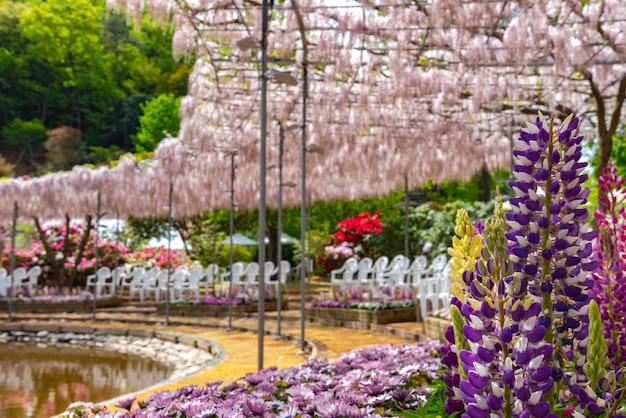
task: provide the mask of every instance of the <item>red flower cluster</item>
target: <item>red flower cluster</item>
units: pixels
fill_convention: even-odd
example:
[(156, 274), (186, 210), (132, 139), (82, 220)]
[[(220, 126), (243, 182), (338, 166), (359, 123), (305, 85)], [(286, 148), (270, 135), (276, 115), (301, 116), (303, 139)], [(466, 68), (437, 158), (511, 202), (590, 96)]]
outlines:
[(332, 236), (336, 244), (347, 241), (355, 245), (359, 245), (373, 233), (380, 234), (383, 226), (379, 219), (380, 213), (375, 211), (371, 216), (369, 212), (365, 212), (341, 221), (337, 225), (338, 231)]
[(372, 234), (378, 234), (382, 232), (383, 223), (379, 221), (380, 212), (374, 212), (371, 216), (369, 212), (365, 212), (341, 221), (337, 224), (338, 231), (332, 235), (331, 241), (324, 247), (325, 251), (320, 254), (317, 258), (317, 263), (321, 268), (321, 275), (327, 275), (332, 270), (341, 266), (348, 256), (328, 250), (329, 247), (337, 248), (344, 243), (349, 243), (354, 252), (354, 256), (359, 257), (367, 256), (367, 241)]

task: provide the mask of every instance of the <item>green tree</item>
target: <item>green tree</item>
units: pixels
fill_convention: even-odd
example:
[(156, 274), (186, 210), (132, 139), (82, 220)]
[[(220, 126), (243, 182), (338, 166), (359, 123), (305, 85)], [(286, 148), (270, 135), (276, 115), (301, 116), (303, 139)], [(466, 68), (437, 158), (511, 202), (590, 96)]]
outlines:
[(33, 151), (42, 149), (46, 138), (46, 129), (42, 122), (38, 119), (34, 119), (29, 121), (25, 121), (19, 118), (15, 118), (10, 124), (3, 127), (1, 132), (3, 143), (13, 148), (22, 148), (22, 155), (26, 152), (32, 163), (33, 157)]
[(94, 85), (99, 81), (92, 78), (93, 71), (102, 64), (103, 48), (100, 39), (102, 24), (98, 8), (90, 0), (52, 0), (45, 2), (33, 4), (21, 13), (20, 20), (23, 36), (30, 41), (28, 48), (29, 52), (48, 64), (53, 77), (58, 77), (64, 87), (70, 90), (75, 114), (74, 124), (78, 129), (82, 129), (82, 108), (81, 97), (86, 84)]
[(625, 178), (626, 174), (626, 130), (623, 125), (619, 127), (617, 132), (613, 139), (612, 159), (617, 168), (618, 174), (619, 175)]
[(177, 96), (183, 96), (187, 94), (187, 85), (189, 76), (192, 70), (191, 66), (185, 63), (184, 63), (170, 72), (165, 74), (156, 89), (157, 93), (171, 93)]
[(140, 126), (137, 135), (133, 136), (133, 143), (136, 152), (142, 152), (154, 150), (157, 144), (168, 134), (175, 136), (177, 135), (180, 127), (180, 119), (179, 110), (181, 98), (177, 98), (172, 94), (162, 94), (144, 104), (140, 105), (143, 115), (139, 118)]

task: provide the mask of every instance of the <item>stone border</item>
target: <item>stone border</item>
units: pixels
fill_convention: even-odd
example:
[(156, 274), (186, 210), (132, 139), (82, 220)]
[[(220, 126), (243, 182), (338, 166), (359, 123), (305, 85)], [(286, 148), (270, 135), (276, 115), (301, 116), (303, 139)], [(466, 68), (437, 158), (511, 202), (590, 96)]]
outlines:
[(451, 320), (431, 316), (427, 316), (424, 320), (424, 332), (426, 336), (432, 339), (442, 341), (440, 342), (446, 343), (447, 341), (445, 335), (447, 330), (451, 324)]
[[(173, 316), (186, 317), (223, 317), (228, 315), (228, 305), (196, 304), (169, 304), (169, 314)], [(239, 315), (246, 315), (258, 313), (258, 304), (249, 304), (247, 305), (232, 305), (232, 314)], [(277, 301), (265, 301), (265, 312), (277, 311)], [(165, 315), (166, 307), (164, 304), (159, 304), (156, 311), (157, 315)], [(288, 301), (284, 300), (281, 305), (281, 309), (288, 310)]]
[[(70, 312), (84, 313), (93, 312), (93, 298), (89, 299), (73, 300), (57, 302), (51, 301), (23, 301), (19, 299), (14, 299), (12, 303), (13, 313), (72, 313)], [(122, 298), (116, 297), (108, 297), (96, 299), (96, 309), (105, 309), (120, 306), (124, 302)], [(0, 311), (4, 312), (8, 310), (8, 300), (4, 299), (0, 301)]]
[(349, 328), (359, 330), (364, 330), (387, 331), (387, 324), (403, 322), (411, 322), (416, 321), (416, 311), (415, 307), (374, 310), (363, 309), (341, 308), (312, 307), (306, 310), (306, 317), (313, 322), (322, 324)]
[[(101, 405), (111, 404), (136, 395), (143, 392), (157, 389), (162, 386), (182, 380), (216, 366), (225, 359), (226, 354), (220, 345), (214, 341), (189, 334), (148, 329), (117, 328), (53, 324), (16, 324), (0, 324), (0, 331), (12, 337), (6, 339), (8, 343), (14, 337), (27, 337), (33, 338), (27, 341), (22, 338), (21, 341), (29, 343), (45, 342), (55, 344), (60, 341), (53, 342), (47, 338), (65, 334), (64, 340), (75, 341), (74, 346), (81, 344), (95, 346), (100, 349), (108, 349), (93, 343), (99, 341), (98, 337), (130, 338), (132, 340), (145, 340), (147, 345), (151, 339), (155, 339), (173, 344), (185, 345), (191, 349), (206, 353), (212, 359), (202, 365), (193, 363), (188, 367), (176, 370), (175, 366), (171, 377), (155, 384), (131, 393), (127, 393), (112, 399), (96, 402)], [(140, 352), (122, 351), (120, 353), (128, 353), (142, 356)], [(164, 361), (156, 360), (170, 367), (174, 366)], [(15, 342), (21, 340), (19, 338), (15, 338)]]

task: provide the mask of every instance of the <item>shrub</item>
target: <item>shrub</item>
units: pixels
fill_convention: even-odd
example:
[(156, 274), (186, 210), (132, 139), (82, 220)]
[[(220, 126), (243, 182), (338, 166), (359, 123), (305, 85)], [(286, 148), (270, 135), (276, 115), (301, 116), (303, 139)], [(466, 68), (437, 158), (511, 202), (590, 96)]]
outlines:
[(0, 155), (0, 178), (5, 177), (14, 177), (15, 173), (14, 169), (16, 168), (15, 164), (12, 164), (6, 160), (6, 158), (2, 155)]
[(319, 254), (316, 261), (321, 268), (321, 275), (330, 275), (330, 271), (341, 266), (346, 259), (352, 256), (363, 257), (369, 256), (369, 241), (372, 236), (380, 233), (383, 226), (379, 219), (380, 213), (375, 211), (371, 216), (369, 212), (365, 212), (341, 221), (337, 224), (337, 231), (332, 236), (330, 241), (324, 248), (324, 252)]
[(158, 143), (168, 134), (175, 136), (178, 134), (181, 122), (179, 112), (181, 97), (176, 97), (172, 94), (162, 94), (151, 100), (140, 105), (140, 107), (143, 113), (139, 120), (140, 125), (137, 134), (132, 137), (135, 150), (137, 152), (153, 151)]
[(78, 129), (67, 126), (63, 126), (50, 130), (47, 133), (48, 138), (45, 143), (45, 147), (48, 152), (48, 159), (53, 169), (60, 170), (70, 169), (81, 162), (82, 158), (80, 147), (82, 140), (82, 132)]

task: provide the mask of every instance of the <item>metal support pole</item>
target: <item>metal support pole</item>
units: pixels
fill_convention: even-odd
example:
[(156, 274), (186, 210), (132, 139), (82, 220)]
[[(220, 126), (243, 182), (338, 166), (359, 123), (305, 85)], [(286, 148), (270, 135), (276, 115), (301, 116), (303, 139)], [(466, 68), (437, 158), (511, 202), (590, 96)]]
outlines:
[[(217, 224), (215, 223), (213, 224), (212, 225), (212, 265), (216, 265), (216, 240)], [(212, 293), (214, 297), (216, 293), (215, 277), (213, 278)], [(218, 269), (218, 275), (219, 273), (219, 267)], [(206, 289), (207, 291), (208, 293), (208, 289)], [(207, 285), (208, 287), (208, 282)]]
[(9, 322), (13, 321), (13, 295), (14, 281), (15, 259), (15, 239), (17, 231), (18, 204), (15, 200), (14, 200), (14, 211), (12, 224), (11, 239), (11, 251), (10, 268), (11, 276), (10, 287), (7, 292), (8, 294), (8, 305), (9, 309), (8, 320)]
[(278, 168), (279, 172), (278, 207), (277, 212), (277, 260), (278, 267), (277, 272), (277, 278), (278, 282), (277, 289), (277, 335), (281, 337), (281, 306), (282, 302), (281, 287), (280, 281), (282, 276), (282, 238), (282, 208), (283, 170), (283, 157), (284, 135), (284, 127), (282, 122), (279, 122), (279, 164)]
[(217, 224), (213, 224), (212, 227), (212, 264), (215, 264), (216, 262), (216, 240)]
[(405, 188), (404, 211), (404, 218), (405, 216), (404, 223), (405, 223), (404, 228), (404, 240), (405, 256), (410, 260), (409, 247), (409, 215), (408, 217), (409, 200), (408, 193), (409, 195), (408, 176), (409, 175), (405, 175)]
[(301, 211), (300, 215), (301, 219), (300, 232), (301, 254), (300, 261), (301, 261), (300, 276), (300, 348), (303, 353), (305, 349), (305, 285), (306, 267), (308, 256), (306, 253), (306, 120), (306, 111), (307, 89), (308, 88), (307, 81), (308, 76), (307, 71), (307, 64), (303, 62), (302, 110), (301, 167)]
[(171, 239), (172, 217), (173, 188), (173, 182), (170, 177), (168, 204), (168, 250), (167, 265), (167, 269), (166, 296), (166, 306), (165, 313), (166, 311), (165, 325), (169, 327), (169, 319), (170, 297), (170, 285), (171, 263)]
[(97, 303), (96, 301), (98, 285), (98, 278), (97, 274), (99, 266), (99, 253), (98, 249), (99, 235), (99, 223), (101, 204), (101, 192), (98, 190), (97, 197), (96, 219), (95, 224), (95, 248), (94, 255), (95, 259), (94, 268), (94, 274), (96, 275), (94, 284), (93, 307), (92, 318), (92, 322), (96, 322), (96, 317)]
[(308, 196), (307, 215), (307, 252), (306, 250), (307, 258), (307, 272), (306, 277), (308, 285), (307, 293), (310, 300), (312, 293), (311, 283), (312, 277), (311, 258), (310, 260), (311, 252), (311, 239), (312, 217), (312, 202), (311, 195), (309, 192)]
[(235, 155), (234, 151), (231, 155), (231, 173), (230, 196), (229, 230), (229, 267), (230, 275), (228, 297), (228, 329), (232, 330), (232, 303), (233, 281), (232, 266), (233, 268), (233, 245), (234, 223), (234, 218), (233, 214), (234, 206), (234, 191), (235, 169)]
[[(115, 254), (114, 264), (113, 266), (115, 272), (119, 266), (118, 267), (119, 261), (119, 237), (120, 233), (119, 228), (119, 211), (116, 211), (116, 227), (115, 250)], [(116, 286), (115, 293), (116, 295), (120, 293), (118, 287), (118, 282), (114, 285)], [(114, 275), (114, 279), (120, 278), (121, 278), (121, 274), (117, 275)], [(119, 284), (119, 288), (122, 289), (122, 280), (120, 279)], [(123, 299), (123, 294), (121, 296)]]
[(258, 328), (257, 332), (258, 342), (258, 370), (263, 368), (264, 344), (265, 284), (265, 238), (266, 216), (266, 145), (267, 123), (267, 46), (269, 13), (268, 0), (262, 0), (262, 28), (261, 51), (261, 64), (260, 113), (260, 177), (259, 200), (259, 232), (258, 236), (259, 244), (258, 256), (259, 270), (258, 307)]

